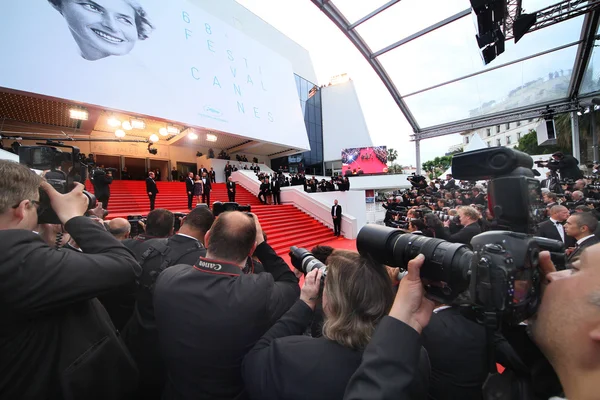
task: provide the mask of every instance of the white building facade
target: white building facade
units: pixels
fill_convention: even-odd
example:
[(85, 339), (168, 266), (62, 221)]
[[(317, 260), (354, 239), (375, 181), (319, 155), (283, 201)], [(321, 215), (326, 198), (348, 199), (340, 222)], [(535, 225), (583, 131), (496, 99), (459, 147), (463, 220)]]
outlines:
[(539, 123), (538, 119), (530, 119), (528, 120), (520, 121), (491, 126), (492, 127), (483, 128), (472, 131), (466, 131), (461, 133), (463, 146), (468, 145), (472, 135), (474, 134), (478, 134), (488, 147), (504, 146), (505, 147), (514, 148), (518, 143), (521, 138), (532, 130), (535, 130)]

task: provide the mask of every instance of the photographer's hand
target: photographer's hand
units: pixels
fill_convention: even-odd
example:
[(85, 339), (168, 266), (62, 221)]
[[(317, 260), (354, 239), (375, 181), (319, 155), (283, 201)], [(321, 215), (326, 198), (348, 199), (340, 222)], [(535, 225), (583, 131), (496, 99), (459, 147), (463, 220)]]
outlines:
[(255, 242), (257, 247), (264, 242), (264, 237), (261, 225), (260, 224), (258, 218), (255, 214), (251, 213), (250, 214), (255, 221), (256, 229), (256, 240)]
[(408, 263), (408, 273), (401, 281), (394, 303), (390, 311), (389, 315), (409, 325), (419, 333), (421, 333), (423, 328), (428, 324), (434, 308), (434, 303), (423, 296), (425, 292), (420, 277), (420, 269), (425, 259), (424, 255), (420, 254)]
[(304, 302), (314, 311), (319, 295), (320, 285), (322, 274), (321, 269), (315, 269), (308, 273), (305, 278), (304, 284), (301, 290), (300, 299)]
[(76, 182), (73, 190), (66, 194), (62, 194), (55, 190), (51, 185), (46, 182), (42, 182), (41, 187), (48, 195), (52, 209), (53, 209), (63, 225), (72, 218), (85, 215), (83, 214), (87, 211), (88, 203), (88, 198), (83, 194), (84, 186), (80, 183)]

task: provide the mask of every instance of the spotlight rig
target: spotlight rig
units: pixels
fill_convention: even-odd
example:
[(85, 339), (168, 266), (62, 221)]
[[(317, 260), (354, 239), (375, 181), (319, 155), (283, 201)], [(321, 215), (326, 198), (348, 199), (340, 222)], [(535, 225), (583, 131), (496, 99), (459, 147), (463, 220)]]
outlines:
[(156, 148), (152, 148), (152, 143), (148, 143), (148, 152), (153, 155), (156, 155), (158, 151)]

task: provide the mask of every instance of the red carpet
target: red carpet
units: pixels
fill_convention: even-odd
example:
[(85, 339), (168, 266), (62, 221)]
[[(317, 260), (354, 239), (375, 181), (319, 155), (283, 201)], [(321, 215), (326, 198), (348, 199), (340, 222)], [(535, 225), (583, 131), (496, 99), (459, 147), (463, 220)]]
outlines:
[[(290, 246), (304, 247), (309, 249), (318, 244), (327, 244), (333, 247), (355, 249), (355, 241), (334, 237), (332, 229), (326, 227), (291, 204), (277, 205), (262, 205), (256, 197), (238, 185), (236, 193), (236, 201), (241, 205), (251, 204), (252, 212), (259, 217), (260, 224), (267, 235), (268, 243), (290, 263), (287, 254)], [(146, 215), (150, 211), (148, 198), (145, 187), (145, 181), (126, 181), (114, 180), (111, 186), (111, 195), (109, 203), (109, 209), (110, 213), (107, 219), (132, 215)], [(159, 192), (156, 198), (156, 208), (166, 208), (173, 212), (188, 212), (185, 183), (179, 182), (157, 182)], [(227, 201), (226, 187), (224, 183), (213, 184), (211, 195), (211, 205), (216, 201)], [(93, 188), (89, 180), (86, 185), (89, 191), (93, 192)]]

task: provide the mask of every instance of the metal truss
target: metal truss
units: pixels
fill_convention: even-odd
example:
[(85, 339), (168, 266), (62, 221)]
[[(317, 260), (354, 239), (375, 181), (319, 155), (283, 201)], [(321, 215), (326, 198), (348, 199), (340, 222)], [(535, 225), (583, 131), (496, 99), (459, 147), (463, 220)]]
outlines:
[(413, 134), (411, 140), (415, 141), (433, 138), (461, 132), (474, 130), (507, 123), (539, 118), (549, 115), (553, 115), (565, 113), (577, 110), (581, 107), (578, 102), (566, 102), (556, 103), (542, 104), (530, 107), (526, 107), (509, 111), (509, 112), (481, 117), (477, 119), (470, 119), (451, 123), (444, 126), (439, 126), (425, 129), (419, 133)]

